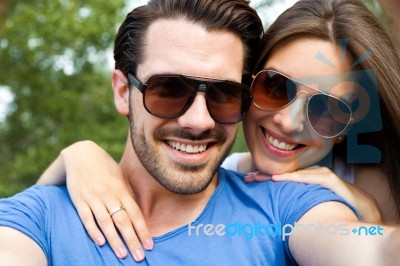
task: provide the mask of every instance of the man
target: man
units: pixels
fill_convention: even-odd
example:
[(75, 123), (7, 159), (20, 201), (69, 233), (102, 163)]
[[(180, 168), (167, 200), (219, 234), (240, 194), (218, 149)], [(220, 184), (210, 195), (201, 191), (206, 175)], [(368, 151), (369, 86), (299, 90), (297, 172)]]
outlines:
[[(344, 237), (329, 234), (319, 237), (304, 233), (291, 235), (289, 247), (287, 236), (296, 221), (306, 226), (313, 225), (347, 224), (360, 227), (355, 214), (342, 199), (323, 188), (290, 183), (243, 184), (240, 174), (219, 169), (219, 165), (228, 153), (234, 141), (238, 122), (250, 103), (248, 88), (240, 84), (242, 73), (251, 70), (253, 60), (250, 56), (257, 48), (263, 28), (258, 17), (244, 0), (151, 0), (149, 4), (131, 12), (122, 25), (115, 42), (114, 57), (117, 65), (112, 77), (116, 108), (121, 115), (128, 116), (130, 121), (129, 138), (120, 164), (131, 185), (134, 194), (157, 245), (155, 249), (147, 253), (144, 263), (155, 265), (279, 265), (296, 261), (306, 264), (328, 264), (330, 258), (343, 255), (343, 263), (354, 261), (353, 252), (375, 249), (384, 255), (383, 249), (391, 234), (400, 234), (392, 228), (384, 228), (385, 236), (374, 240), (361, 242), (359, 237)], [(65, 187), (34, 187), (14, 197), (0, 201), (0, 260), (6, 265), (80, 265), (87, 264), (96, 265), (135, 264), (133, 257), (119, 260), (108, 245), (102, 248), (94, 244), (87, 235), (71, 202)], [(367, 255), (361, 262), (374, 263)], [(286, 230), (277, 232), (281, 223)], [(378, 257), (380, 264), (386, 256)], [(142, 255), (133, 253), (137, 260)], [(348, 245), (355, 245), (352, 251)]]

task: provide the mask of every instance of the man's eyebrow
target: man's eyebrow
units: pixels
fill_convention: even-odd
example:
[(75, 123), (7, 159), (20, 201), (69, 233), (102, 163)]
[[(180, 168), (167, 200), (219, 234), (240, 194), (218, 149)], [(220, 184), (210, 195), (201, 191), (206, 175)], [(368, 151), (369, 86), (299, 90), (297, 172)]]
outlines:
[(140, 81), (145, 84), (151, 77), (161, 75), (178, 75), (197, 78), (202, 78), (214, 80), (223, 81), (227, 81), (237, 83), (242, 83), (242, 78), (241, 76), (239, 80), (235, 80), (231, 78), (221, 78), (209, 76), (200, 76), (185, 74), (174, 72), (162, 72), (158, 73), (155, 73), (148, 75), (143, 78), (143, 81), (141, 80), (136, 76), (139, 80)]

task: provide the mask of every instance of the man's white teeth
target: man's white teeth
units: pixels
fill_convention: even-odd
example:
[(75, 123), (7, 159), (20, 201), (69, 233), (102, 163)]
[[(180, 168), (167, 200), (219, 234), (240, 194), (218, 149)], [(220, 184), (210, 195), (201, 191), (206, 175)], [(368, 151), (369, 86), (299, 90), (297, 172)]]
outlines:
[(167, 141), (168, 145), (179, 151), (185, 152), (188, 153), (197, 153), (204, 152), (207, 148), (207, 144), (197, 145), (195, 145), (185, 144), (173, 141)]
[(267, 134), (266, 133), (266, 138), (269, 143), (276, 148), (283, 150), (290, 151), (296, 148), (297, 146), (298, 145), (289, 144), (285, 142), (280, 141)]

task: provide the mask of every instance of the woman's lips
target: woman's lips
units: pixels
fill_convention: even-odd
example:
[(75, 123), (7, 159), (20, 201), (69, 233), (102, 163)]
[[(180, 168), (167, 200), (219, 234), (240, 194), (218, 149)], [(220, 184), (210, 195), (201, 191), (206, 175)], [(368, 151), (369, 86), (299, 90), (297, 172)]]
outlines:
[(298, 143), (296, 143), (284, 137), (278, 136), (278, 135), (268, 131), (264, 128), (261, 128), (262, 132), (264, 145), (266, 148), (268, 150), (273, 154), (280, 157), (286, 157), (291, 156), (298, 153), (300, 149), (306, 146), (306, 145)]

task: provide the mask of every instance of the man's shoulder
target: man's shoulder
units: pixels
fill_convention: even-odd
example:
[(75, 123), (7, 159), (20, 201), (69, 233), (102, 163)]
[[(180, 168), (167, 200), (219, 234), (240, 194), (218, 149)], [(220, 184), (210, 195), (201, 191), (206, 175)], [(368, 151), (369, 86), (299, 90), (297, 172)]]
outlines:
[(71, 202), (68, 192), (65, 186), (49, 186), (35, 185), (30, 187), (25, 190), (7, 198), (0, 199), (1, 212), (6, 212), (13, 213), (21, 212), (44, 213), (50, 210), (55, 210), (62, 205), (65, 209)]
[[(41, 186), (35, 185), (11, 197), (0, 200), (0, 226), (8, 227), (16, 230), (24, 234), (34, 241), (43, 251), (49, 263), (54, 265), (58, 264), (63, 265), (67, 262), (82, 265), (86, 262), (92, 261), (92, 264), (101, 265), (103, 257), (98, 256), (99, 252), (98, 248), (88, 236), (70, 199), (67, 190), (65, 186)], [(107, 247), (106, 258), (112, 260), (112, 249)], [(79, 238), (81, 249), (76, 249), (76, 241), (72, 240)]]
[(225, 167), (220, 167), (218, 173), (220, 178), (228, 178), (232, 177), (242, 179), (245, 175), (244, 173), (229, 169), (223, 168)]
[(343, 199), (339, 197), (333, 192), (321, 186), (317, 185), (292, 182), (277, 182), (269, 180), (270, 181), (245, 183), (244, 178), (245, 174), (238, 172), (221, 168), (219, 172), (221, 183), (225, 183), (226, 189), (226, 193), (234, 194), (241, 200), (257, 202), (263, 205), (265, 204), (270, 207), (274, 206), (298, 208), (300, 209), (310, 203), (316, 204), (328, 201), (343, 201)]
[(50, 186), (38, 185), (34, 185), (8, 198), (1, 199), (2, 201), (6, 200), (25, 199), (34, 198), (46, 200), (50, 198), (56, 197), (61, 198), (69, 197), (67, 189), (65, 186)]
[(312, 188), (323, 191), (330, 191), (318, 185), (310, 185), (302, 183), (292, 182), (275, 182), (271, 180), (264, 181), (260, 182), (253, 182), (247, 183), (243, 180), (246, 174), (236, 171), (223, 168), (220, 168), (219, 172), (219, 176), (222, 181), (228, 183), (228, 186), (233, 186), (238, 187), (250, 193), (255, 193), (256, 191), (263, 192), (264, 196), (268, 192), (272, 192), (276, 194), (288, 191), (296, 192), (307, 191)]

